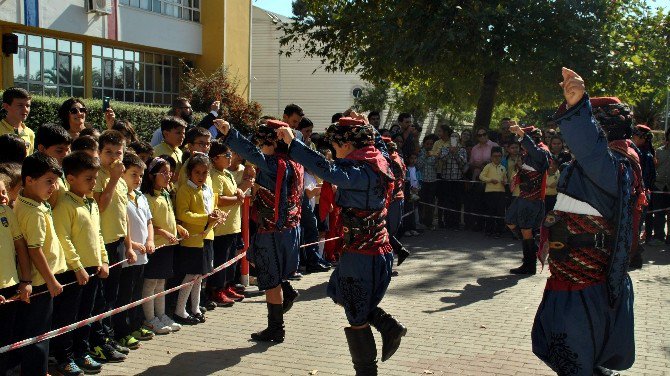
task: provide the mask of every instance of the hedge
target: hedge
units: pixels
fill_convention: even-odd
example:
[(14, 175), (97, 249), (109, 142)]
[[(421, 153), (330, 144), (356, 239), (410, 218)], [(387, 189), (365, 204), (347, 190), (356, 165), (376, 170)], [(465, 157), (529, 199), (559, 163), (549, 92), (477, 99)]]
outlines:
[[(169, 107), (140, 105), (131, 103), (112, 101), (111, 105), (115, 112), (117, 119), (123, 119), (128, 120), (133, 124), (138, 135), (142, 140), (150, 141), (152, 133), (160, 126), (160, 119), (168, 113)], [(29, 127), (34, 130), (41, 125), (47, 123), (59, 123), (57, 114), (60, 106), (67, 98), (65, 97), (50, 97), (46, 96), (32, 95), (31, 111), (26, 122)], [(86, 122), (92, 126), (101, 130), (107, 129), (104, 122), (104, 115), (102, 111), (102, 100), (96, 99), (83, 99), (87, 110)], [(206, 114), (200, 113), (194, 113), (194, 123), (196, 124)]]

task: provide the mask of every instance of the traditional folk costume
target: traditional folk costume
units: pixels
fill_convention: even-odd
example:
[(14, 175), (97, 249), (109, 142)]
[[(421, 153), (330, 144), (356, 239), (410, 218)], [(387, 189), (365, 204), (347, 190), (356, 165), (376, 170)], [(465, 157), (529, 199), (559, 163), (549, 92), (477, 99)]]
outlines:
[(343, 306), (351, 327), (344, 329), (357, 375), (377, 375), (376, 357), (377, 353), (374, 338), (368, 323), (381, 332), (383, 342), (382, 361), (386, 360), (397, 350), (402, 336), (406, 334), (406, 328), (391, 316), (378, 307), (390, 283), (393, 260), (392, 251), (386, 226), (388, 200), (391, 196), (393, 177), (389, 164), (380, 150), (375, 147), (372, 127), (358, 120), (342, 117), (336, 125), (332, 125), (327, 132), (327, 138), (331, 143), (343, 144), (351, 141), (356, 149), (345, 157), (329, 163), (325, 157), (306, 146), (298, 140), (293, 140), (289, 149), (290, 157), (327, 182), (338, 185), (334, 204), (341, 208), (344, 234), (344, 246), (340, 260), (330, 279), (327, 292), (334, 302)]
[(407, 169), (402, 157), (398, 154), (397, 145), (388, 137), (382, 137), (388, 152), (388, 156), (387, 161), (389, 162), (394, 178), (391, 199), (388, 208), (388, 212), (386, 228), (387, 228), (391, 245), (394, 253), (398, 258), (397, 265), (401, 265), (410, 253), (397, 239), (397, 235), (400, 229), (404, 208), (404, 192)]
[(591, 98), (585, 94), (581, 101), (567, 110), (559, 110), (556, 121), (566, 142), (576, 159), (562, 170), (559, 181), (557, 202), (554, 210), (547, 215), (542, 230), (542, 245), (541, 260), (547, 256), (551, 275), (547, 282), (543, 298), (536, 315), (532, 331), (533, 352), (560, 375), (588, 376), (614, 374), (608, 369), (627, 369), (633, 365), (635, 354), (633, 323), (633, 289), (627, 270), (631, 250), (636, 247), (641, 208), (645, 203), (642, 175), (637, 151), (630, 139), (632, 115), (629, 107), (615, 98)]
[[(520, 140), (522, 149), (521, 151), (522, 163), (513, 179), (513, 186), (518, 186), (520, 190), (519, 196), (514, 199), (505, 216), (505, 220), (508, 225), (514, 225), (517, 229), (534, 230), (539, 228), (545, 215), (544, 206), (547, 172), (549, 165), (550, 153), (548, 149), (541, 141), (541, 132), (536, 127), (528, 127), (523, 129), (526, 134)], [(509, 271), (514, 274), (536, 274), (536, 248), (535, 239), (530, 239), (522, 239), (523, 255), (523, 264), (519, 267)]]
[(281, 285), (284, 299), (283, 304), (268, 304), (268, 328), (261, 332), (252, 334), (252, 338), (258, 340), (280, 342), (284, 340), (283, 314), (289, 310), (298, 294), (286, 279), (298, 269), (299, 256), (301, 207), (303, 192), (303, 167), (288, 158), (283, 142), (277, 140), (276, 129), (288, 125), (280, 121), (270, 120), (264, 125), (259, 126), (254, 136), (256, 143), (260, 145), (277, 145), (274, 155), (266, 155), (253, 143), (232, 128), (223, 139), (232, 150), (257, 167), (256, 183), (259, 187), (253, 203), (254, 213), (259, 228), (251, 240), (247, 258), (255, 266), (258, 276), (258, 289), (269, 290)]

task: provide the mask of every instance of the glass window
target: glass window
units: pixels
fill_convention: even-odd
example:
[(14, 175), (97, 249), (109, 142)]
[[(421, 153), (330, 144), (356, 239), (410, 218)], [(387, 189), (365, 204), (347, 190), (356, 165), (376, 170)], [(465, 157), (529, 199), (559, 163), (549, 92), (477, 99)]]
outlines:
[(94, 87), (102, 87), (102, 61), (103, 60), (98, 57), (93, 57), (92, 62), (92, 83)]
[(14, 80), (17, 82), (27, 82), (27, 72), (26, 74), (27, 66), (27, 52), (26, 48), (22, 47), (18, 49), (18, 53), (14, 55), (13, 60)]
[(44, 61), (44, 67), (43, 65), (44, 73), (44, 78), (43, 80), (45, 84), (57, 85), (58, 81), (58, 73), (56, 59), (56, 52), (45, 51), (43, 55)]
[(47, 50), (57, 50), (57, 44), (56, 39), (52, 38), (45, 38), (47, 37), (43, 38), (44, 49)]
[(28, 55), (29, 73), (29, 80), (36, 81), (42, 81), (41, 64), (41, 56), (42, 56), (40, 51), (30, 51)]
[(28, 35), (28, 45), (29, 47), (38, 48), (42, 48), (41, 39), (41, 37), (39, 36), (32, 35)]
[(95, 56), (101, 56), (102, 54), (102, 50), (101, 46), (95, 45), (93, 45), (92, 48), (92, 55)]
[(83, 44), (78, 42), (72, 42), (72, 53), (75, 54), (83, 54)]
[(72, 85), (84, 87), (84, 69), (83, 56), (74, 55), (71, 57)]
[(71, 67), (70, 56), (65, 54), (58, 54), (58, 71), (59, 83), (64, 84), (71, 84), (72, 71)]
[(71, 52), (71, 46), (70, 41), (60, 40), (58, 40), (58, 48), (59, 52), (67, 52), (67, 53)]
[(200, 0), (123, 0), (119, 3), (121, 4), (150, 11), (163, 14), (172, 17), (189, 21), (199, 22), (200, 16)]

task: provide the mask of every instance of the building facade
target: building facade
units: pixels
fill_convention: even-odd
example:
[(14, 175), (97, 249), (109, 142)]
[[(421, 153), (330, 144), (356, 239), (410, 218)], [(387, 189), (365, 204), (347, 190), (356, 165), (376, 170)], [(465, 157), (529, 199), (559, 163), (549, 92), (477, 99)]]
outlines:
[(18, 38), (17, 54), (0, 54), (0, 82), (3, 88), (18, 86), (28, 89), (31, 93), (69, 97), (100, 98), (108, 96), (117, 101), (162, 105), (170, 104), (180, 91), (180, 77), (188, 65), (211, 73), (224, 63), (240, 82), (239, 93), (244, 97), (249, 98), (249, 80), (251, 69), (251, 0), (14, 0), (0, 2), (0, 34), (15, 34)]

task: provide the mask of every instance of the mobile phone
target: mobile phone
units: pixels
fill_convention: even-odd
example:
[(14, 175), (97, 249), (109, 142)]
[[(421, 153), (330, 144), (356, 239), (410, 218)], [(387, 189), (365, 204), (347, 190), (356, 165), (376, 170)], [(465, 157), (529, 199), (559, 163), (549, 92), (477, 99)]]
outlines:
[(103, 96), (102, 110), (104, 114), (110, 107), (110, 100), (111, 98), (107, 96), (106, 96), (104, 98)]

